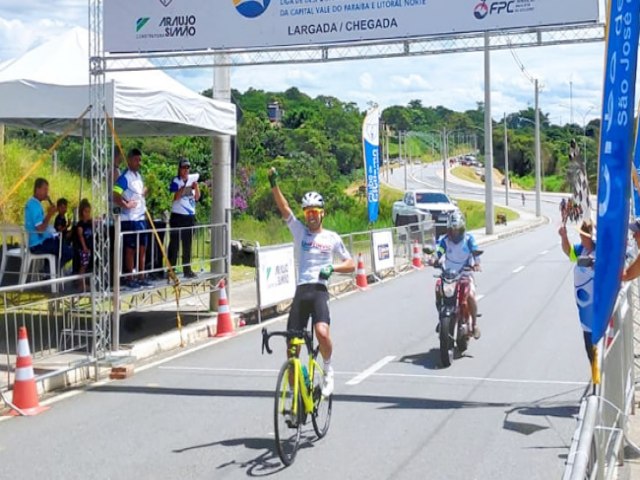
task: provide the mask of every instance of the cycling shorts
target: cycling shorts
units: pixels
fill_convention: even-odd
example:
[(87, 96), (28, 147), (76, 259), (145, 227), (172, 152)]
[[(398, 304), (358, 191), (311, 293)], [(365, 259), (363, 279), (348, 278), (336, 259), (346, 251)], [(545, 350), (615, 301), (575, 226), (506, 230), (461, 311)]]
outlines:
[(323, 323), (330, 324), (329, 299), (329, 294), (325, 285), (316, 283), (310, 283), (308, 284), (302, 284), (297, 286), (288, 319), (287, 329), (302, 330), (307, 327), (309, 316), (311, 316), (313, 326), (318, 322)]

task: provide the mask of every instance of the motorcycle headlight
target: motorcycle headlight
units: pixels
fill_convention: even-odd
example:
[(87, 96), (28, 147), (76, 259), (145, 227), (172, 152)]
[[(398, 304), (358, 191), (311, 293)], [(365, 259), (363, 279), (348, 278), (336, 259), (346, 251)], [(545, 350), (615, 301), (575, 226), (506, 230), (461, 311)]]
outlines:
[(446, 297), (452, 297), (455, 295), (456, 287), (456, 283), (445, 283), (447, 282), (443, 283), (443, 292)]

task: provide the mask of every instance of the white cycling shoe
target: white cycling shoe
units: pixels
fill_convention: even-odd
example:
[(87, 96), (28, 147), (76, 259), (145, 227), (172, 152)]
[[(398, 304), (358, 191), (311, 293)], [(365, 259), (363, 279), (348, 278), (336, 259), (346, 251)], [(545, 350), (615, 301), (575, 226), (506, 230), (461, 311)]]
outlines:
[(333, 393), (334, 387), (334, 375), (333, 368), (329, 367), (325, 373), (324, 379), (321, 391), (323, 397), (329, 397)]

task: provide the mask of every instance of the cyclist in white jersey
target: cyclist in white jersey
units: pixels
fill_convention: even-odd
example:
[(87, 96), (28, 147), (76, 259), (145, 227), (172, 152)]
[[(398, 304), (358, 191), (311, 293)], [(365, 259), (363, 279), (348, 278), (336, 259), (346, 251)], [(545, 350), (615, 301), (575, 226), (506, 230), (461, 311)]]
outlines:
[[(333, 347), (330, 335), (329, 293), (327, 289), (328, 279), (334, 271), (340, 273), (352, 273), (355, 269), (355, 263), (338, 234), (322, 228), (322, 223), (324, 216), (324, 201), (321, 195), (316, 192), (309, 192), (304, 195), (302, 201), (305, 224), (296, 218), (277, 184), (278, 172), (272, 167), (268, 173), (274, 199), (279, 210), (294, 238), (294, 247), (299, 261), (296, 290), (288, 320), (287, 329), (301, 330), (305, 329), (310, 315), (324, 363), (325, 376), (322, 394), (328, 397), (333, 391), (333, 369), (331, 365), (331, 359)], [(333, 263), (334, 253), (341, 259), (340, 263)]]
[[(436, 254), (439, 261), (444, 254), (444, 265), (445, 269), (452, 269), (456, 271), (460, 271), (466, 266), (472, 267), (473, 271), (480, 271), (480, 265), (479, 258), (473, 254), (479, 250), (475, 237), (471, 234), (466, 232), (466, 222), (463, 215), (459, 212), (455, 212), (448, 218), (447, 229), (447, 233), (439, 238), (436, 250)], [(475, 287), (475, 283), (473, 275), (469, 275), (469, 295), (467, 301), (472, 318), (473, 335), (475, 339), (479, 339), (481, 334), (480, 329), (477, 324), (477, 307)]]

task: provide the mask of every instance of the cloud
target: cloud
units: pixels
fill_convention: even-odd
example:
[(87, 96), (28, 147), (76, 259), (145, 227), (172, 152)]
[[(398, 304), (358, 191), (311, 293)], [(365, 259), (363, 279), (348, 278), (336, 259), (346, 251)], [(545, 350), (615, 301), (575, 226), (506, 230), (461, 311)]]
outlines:
[(366, 90), (370, 90), (373, 88), (374, 84), (374, 79), (372, 75), (368, 72), (363, 72), (359, 77), (359, 82), (362, 89)]

